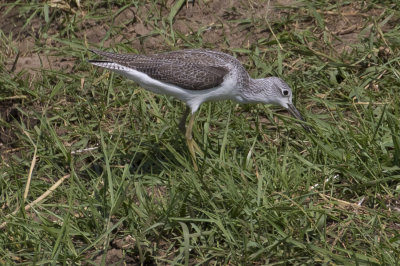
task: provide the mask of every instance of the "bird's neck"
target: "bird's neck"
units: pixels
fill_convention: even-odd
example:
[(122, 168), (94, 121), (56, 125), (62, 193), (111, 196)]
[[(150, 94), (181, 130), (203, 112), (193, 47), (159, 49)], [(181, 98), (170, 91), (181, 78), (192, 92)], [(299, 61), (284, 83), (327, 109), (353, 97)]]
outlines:
[(265, 93), (266, 92), (265, 83), (262, 79), (255, 79), (249, 78), (248, 84), (249, 85), (242, 88), (241, 89), (240, 97), (239, 97), (238, 101), (242, 103), (269, 103), (264, 100), (266, 100)]

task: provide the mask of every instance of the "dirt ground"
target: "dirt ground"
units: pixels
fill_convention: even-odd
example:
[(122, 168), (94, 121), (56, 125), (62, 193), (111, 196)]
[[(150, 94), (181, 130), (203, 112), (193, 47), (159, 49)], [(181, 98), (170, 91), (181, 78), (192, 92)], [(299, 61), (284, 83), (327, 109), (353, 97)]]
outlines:
[[(181, 8), (174, 20), (173, 29), (189, 39), (201, 34), (205, 47), (214, 47), (219, 50), (226, 48), (247, 48), (263, 39), (268, 39), (271, 33), (270, 29), (256, 25), (261, 21), (267, 20), (273, 28), (277, 28), (274, 22), (289, 16), (291, 11), (290, 7), (298, 2), (289, 0), (273, 1), (243, 1), (230, 0), (226, 1), (196, 1), (193, 5), (189, 3)], [(29, 26), (24, 26), (25, 20), (21, 17), (18, 8), (13, 8), (0, 20), (0, 28), (6, 36), (12, 33), (14, 45), (19, 51), (18, 61), (14, 51), (7, 51), (10, 56), (6, 69), (12, 70), (17, 73), (24, 69), (37, 69), (41, 67), (71, 71), (74, 64), (74, 58), (61, 58), (55, 55), (45, 55), (36, 53), (34, 49), (38, 42), (55, 48), (61, 45), (49, 39), (45, 40), (37, 40), (35, 34), (44, 24), (43, 17), (33, 17)], [(158, 28), (156, 23), (148, 23), (148, 16), (155, 9), (161, 13), (161, 17), (167, 17), (169, 13), (169, 7), (174, 2), (169, 0), (170, 4), (162, 5), (155, 7), (148, 4), (138, 9), (134, 7), (127, 8), (118, 14), (112, 26), (121, 29), (118, 33), (105, 41), (104, 47), (113, 47), (124, 40), (129, 42), (133, 48), (145, 53), (152, 53), (169, 50), (169, 47), (165, 40), (165, 36), (161, 34), (151, 34)], [(371, 10), (367, 13), (360, 13), (360, 3), (355, 3), (344, 6), (338, 11), (325, 12), (325, 24), (328, 30), (334, 35), (340, 36), (341, 42), (332, 38), (332, 45), (339, 51), (346, 49), (351, 49), (350, 45), (359, 42), (359, 34), (364, 25), (366, 17), (377, 15), (381, 10)], [(84, 40), (89, 46), (100, 43), (110, 28), (110, 24), (92, 19), (82, 19), (75, 36)], [(277, 30), (284, 31), (295, 29), (299, 31), (314, 26), (315, 21), (294, 21), (290, 24), (283, 25)], [(59, 25), (53, 23), (47, 32), (48, 36), (55, 35), (61, 26), (62, 20)], [(85, 11), (70, 6), (70, 11), (84, 17)], [(5, 13), (6, 7), (2, 6), (0, 13)], [(394, 26), (389, 23), (386, 27)]]

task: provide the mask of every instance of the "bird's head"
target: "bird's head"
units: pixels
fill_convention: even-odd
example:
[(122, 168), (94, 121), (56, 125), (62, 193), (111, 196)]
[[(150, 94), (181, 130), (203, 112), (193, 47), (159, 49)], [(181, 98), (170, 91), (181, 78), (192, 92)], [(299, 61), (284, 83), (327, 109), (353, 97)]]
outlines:
[[(253, 84), (250, 88), (253, 93), (252, 97), (254, 102), (269, 104), (275, 104), (283, 107), (288, 110), (289, 113), (299, 120), (306, 121), (301, 114), (297, 109), (292, 102), (292, 91), (288, 84), (280, 78), (276, 77), (270, 77), (266, 78), (253, 80)], [(302, 123), (301, 125), (308, 131), (310, 131), (309, 127)]]

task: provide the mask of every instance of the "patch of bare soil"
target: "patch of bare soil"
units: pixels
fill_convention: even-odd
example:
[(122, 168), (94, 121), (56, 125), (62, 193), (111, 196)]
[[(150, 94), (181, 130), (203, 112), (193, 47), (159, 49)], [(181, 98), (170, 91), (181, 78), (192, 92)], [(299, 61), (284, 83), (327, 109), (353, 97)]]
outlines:
[[(272, 33), (266, 21), (272, 26), (276, 23), (289, 16), (293, 9), (283, 7), (291, 7), (298, 2), (289, 0), (262, 1), (228, 0), (226, 1), (196, 1), (192, 4), (184, 5), (175, 17), (173, 23), (173, 31), (191, 40), (201, 39), (204, 47), (222, 50), (226, 48), (247, 48), (263, 39), (270, 39)], [(104, 47), (114, 47), (121, 43), (126, 43), (132, 47), (144, 53), (154, 53), (171, 49), (167, 34), (163, 34), (159, 26), (161, 21), (152, 18), (154, 13), (159, 13), (166, 23), (171, 7), (175, 2), (171, 0), (164, 4), (160, 3), (155, 6), (148, 3), (137, 8), (132, 6), (117, 14), (113, 21), (100, 21), (92, 19), (85, 19), (85, 12), (77, 8), (71, 10), (71, 14), (76, 13), (82, 20), (75, 33), (77, 37), (87, 41), (89, 45), (101, 43), (104, 38), (111, 29), (118, 29), (104, 43)], [(62, 69), (67, 73), (71, 72), (75, 60), (62, 58), (58, 56), (41, 55), (33, 51), (36, 41), (55, 47), (61, 45), (49, 39), (43, 41), (43, 36), (39, 36), (40, 29), (45, 23), (43, 18), (37, 16), (33, 18), (28, 26), (23, 27), (26, 20), (20, 14), (19, 10), (15, 8), (4, 15), (0, 21), (0, 28), (6, 35), (11, 33), (16, 36), (14, 46), (20, 51), (20, 57), (16, 64), (15, 71), (28, 70), (43, 68)], [(324, 24), (331, 33), (332, 44), (338, 51), (351, 50), (351, 45), (359, 41), (359, 35), (368, 17), (376, 15), (383, 11), (371, 9), (367, 12), (362, 12), (361, 2), (355, 2), (334, 11), (320, 12), (324, 19)], [(290, 31), (285, 27), (295, 28), (301, 30), (316, 26), (318, 22), (306, 19), (291, 24), (287, 23), (279, 27), (273, 27), (275, 31)], [(56, 35), (66, 21), (60, 16), (49, 27), (46, 32), (47, 36)], [(8, 61), (8, 70), (15, 60), (15, 56)], [(307, 9), (301, 9), (305, 18), (309, 17)], [(391, 26), (388, 22), (382, 30)], [(7, 8), (3, 7), (0, 13), (4, 13)], [(98, 8), (104, 8), (101, 4)], [(115, 13), (119, 9), (115, 8)]]
[[(122, 249), (112, 248), (107, 251), (105, 261), (105, 265), (122, 265), (120, 266), (127, 265), (140, 265), (140, 261), (138, 258), (134, 258), (130, 257), (129, 256), (124, 254)], [(96, 256), (93, 262), (96, 265), (101, 265), (102, 263), (103, 258), (104, 254), (98, 254), (100, 255)]]
[[(183, 6), (173, 20), (173, 31), (189, 39), (201, 38), (203, 46), (222, 50), (227, 47), (234, 48), (245, 48), (255, 44), (260, 40), (270, 38), (271, 32), (266, 21), (271, 25), (290, 15), (293, 9), (281, 7), (292, 7), (297, 1), (286, 0), (264, 1), (226, 0), (228, 1), (199, 1)], [(93, 19), (85, 19), (85, 12), (78, 9), (71, 10), (83, 18), (75, 33), (77, 37), (88, 41), (88, 45), (100, 43), (112, 27), (118, 34), (112, 35), (104, 42), (104, 47), (113, 47), (121, 43), (127, 43), (132, 47), (145, 53), (153, 53), (171, 49), (168, 43), (167, 34), (163, 34), (159, 27), (160, 21), (153, 19), (153, 13), (160, 13), (162, 17), (167, 19), (171, 7), (175, 2), (171, 0), (164, 5), (160, 3), (156, 6), (145, 4), (138, 8), (130, 7), (117, 14), (113, 21), (97, 21)], [(18, 48), (20, 55), (15, 71), (43, 68), (64, 69), (66, 73), (72, 71), (73, 60), (67, 60), (58, 56), (46, 56), (35, 53), (33, 49), (36, 40), (51, 46), (60, 46), (50, 40), (38, 40), (40, 27), (45, 24), (42, 17), (34, 17), (29, 26), (23, 27), (26, 20), (21, 17), (17, 9), (13, 9), (0, 19), (0, 28), (6, 35), (11, 33), (16, 36), (14, 45)], [(359, 34), (363, 27), (367, 17), (377, 15), (382, 10), (371, 10), (367, 13), (361, 12), (362, 4), (357, 2), (342, 7), (338, 10), (325, 12), (321, 12), (327, 29), (332, 33), (332, 43), (338, 51), (345, 49), (350, 50), (350, 45), (359, 41)], [(301, 22), (274, 27), (275, 31), (288, 31), (287, 27), (296, 28), (300, 30), (315, 26), (315, 21), (306, 20)], [(60, 16), (49, 28), (45, 33), (49, 36), (57, 34), (65, 21)], [(15, 61), (10, 58), (8, 68)], [(304, 17), (307, 17), (307, 10), (303, 8)], [(0, 13), (6, 11), (4, 6)], [(119, 9), (115, 8), (115, 12)], [(165, 19), (165, 23), (169, 22)], [(385, 27), (389, 27), (388, 23)]]
[[(36, 52), (35, 48), (38, 44), (52, 46), (52, 41), (49, 39), (44, 39), (40, 34), (41, 28), (46, 24), (43, 18), (35, 16), (31, 19), (29, 24), (25, 25), (27, 20), (25, 15), (21, 15), (18, 8), (8, 10), (8, 6), (0, 6), (0, 29), (4, 34), (6, 36), (12, 36), (12, 42), (11, 46), (16, 48), (15, 54), (10, 54), (10, 57), (5, 66), (7, 70), (17, 73), (26, 70), (29, 74), (34, 75), (38, 69), (62, 69), (71, 72), (74, 62), (61, 57), (42, 54)], [(48, 36), (55, 35), (60, 25), (55, 24), (50, 26), (46, 33)]]

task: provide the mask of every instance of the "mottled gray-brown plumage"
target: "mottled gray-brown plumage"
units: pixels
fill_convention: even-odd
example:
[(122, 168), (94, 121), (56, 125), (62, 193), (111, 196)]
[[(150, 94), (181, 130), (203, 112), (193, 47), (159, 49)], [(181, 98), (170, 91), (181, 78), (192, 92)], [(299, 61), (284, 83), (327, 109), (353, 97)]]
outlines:
[[(242, 75), (243, 82), (248, 82), (248, 74), (237, 59), (229, 55), (224, 53), (199, 49), (195, 50), (191, 49), (151, 55), (121, 54), (112, 53), (91, 49), (91, 51), (112, 61), (117, 64), (131, 68), (144, 73), (152, 78), (190, 90), (202, 90), (214, 88), (220, 85), (223, 81), (225, 76), (229, 74), (232, 66), (239, 68)], [(91, 63), (96, 62), (105, 62), (101, 60), (90, 60)]]

